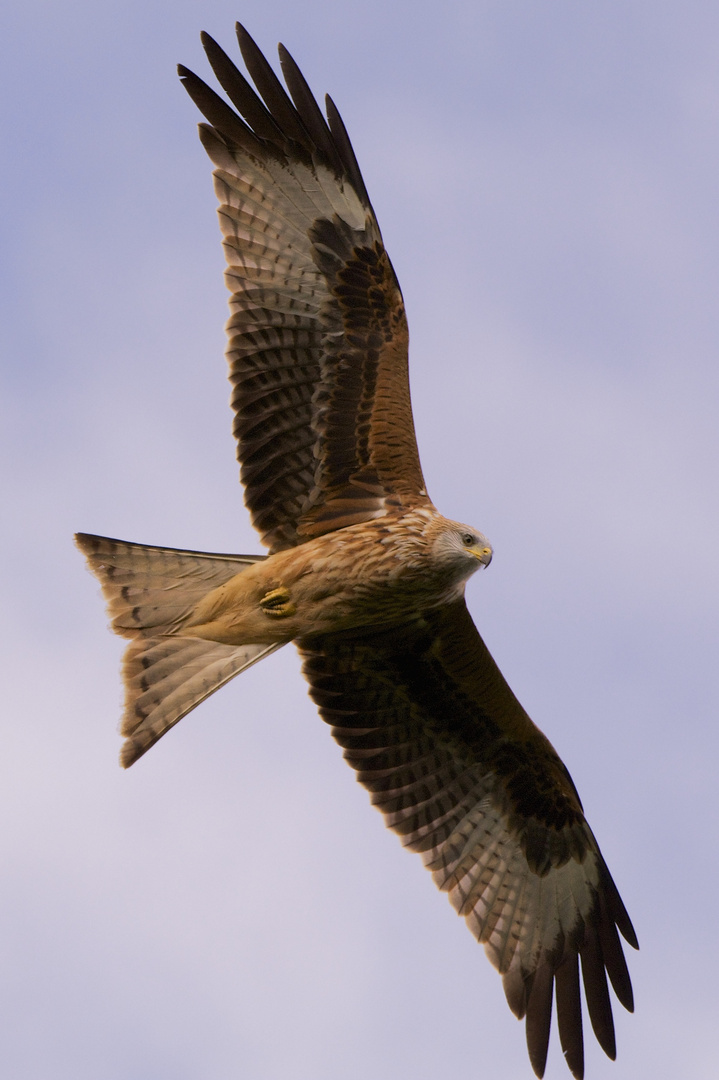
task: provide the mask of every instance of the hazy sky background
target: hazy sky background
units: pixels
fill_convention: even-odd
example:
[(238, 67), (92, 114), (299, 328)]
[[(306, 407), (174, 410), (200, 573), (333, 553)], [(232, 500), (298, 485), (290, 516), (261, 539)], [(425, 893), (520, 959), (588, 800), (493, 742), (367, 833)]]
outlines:
[[(117, 768), (120, 640), (109, 635), (97, 587), (71, 543), (77, 529), (151, 543), (220, 551), (258, 551), (238, 485), (223, 355), (226, 301), (209, 166), (195, 134), (196, 111), (174, 75), (178, 60), (206, 76), (201, 28), (234, 52), (233, 21), (239, 16), (269, 55), (281, 38), (318, 94), (331, 91), (348, 125), (409, 308), (413, 402), (425, 477), (440, 510), (483, 528), (496, 547), (492, 567), (468, 586), (476, 623), (516, 693), (564, 758), (636, 927), (643, 950), (629, 957), (638, 1008), (633, 1018), (617, 1006), (619, 1061), (612, 1065), (587, 1034), (589, 1080), (717, 1078), (717, 803), (719, 195), (719, 8), (715, 2), (474, 0), (470, 2), (232, 0), (50, 3), (25, 0), (0, 14), (3, 179), (0, 281), (4, 708), (0, 914), (0, 1071), (14, 1080), (423, 1080), (441, 1076), (529, 1080), (523, 1029), (509, 1013), (498, 976), (423, 868), (383, 827), (308, 698), (292, 646), (240, 677), (179, 725), (127, 774)], [(569, 1076), (553, 1037), (547, 1080)]]

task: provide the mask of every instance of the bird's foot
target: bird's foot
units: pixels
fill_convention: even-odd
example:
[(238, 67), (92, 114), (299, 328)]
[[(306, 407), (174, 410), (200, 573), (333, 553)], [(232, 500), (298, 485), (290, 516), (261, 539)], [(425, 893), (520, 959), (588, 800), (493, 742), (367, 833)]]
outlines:
[(260, 606), (263, 612), (272, 617), (285, 617), (295, 614), (296, 608), (294, 604), (291, 600), (289, 590), (283, 586), (266, 593), (260, 601)]

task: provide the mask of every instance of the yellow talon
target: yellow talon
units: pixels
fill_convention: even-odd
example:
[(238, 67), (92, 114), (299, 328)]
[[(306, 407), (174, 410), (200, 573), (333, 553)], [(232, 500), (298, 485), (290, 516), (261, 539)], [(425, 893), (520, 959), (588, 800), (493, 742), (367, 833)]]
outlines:
[(285, 617), (295, 614), (296, 610), (295, 606), (291, 601), (289, 592), (285, 587), (282, 587), (269, 591), (260, 601), (260, 606), (265, 613), (274, 617)]

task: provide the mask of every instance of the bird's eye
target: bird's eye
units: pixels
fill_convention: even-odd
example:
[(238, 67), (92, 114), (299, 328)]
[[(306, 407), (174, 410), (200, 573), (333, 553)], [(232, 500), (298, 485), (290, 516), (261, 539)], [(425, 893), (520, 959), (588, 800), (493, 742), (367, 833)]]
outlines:
[(470, 547), (476, 544), (476, 538), (473, 534), (469, 533), (463, 533), (462, 536), (462, 542), (465, 546)]

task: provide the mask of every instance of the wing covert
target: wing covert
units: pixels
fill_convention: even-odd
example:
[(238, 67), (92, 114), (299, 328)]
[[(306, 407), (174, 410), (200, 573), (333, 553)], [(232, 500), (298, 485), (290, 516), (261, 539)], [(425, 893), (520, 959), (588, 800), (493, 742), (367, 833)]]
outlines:
[(408, 334), (403, 300), (347, 134), (334, 104), (328, 98), (326, 122), (297, 66), (282, 45), (279, 53), (290, 96), (248, 34), (238, 26), (239, 46), (258, 93), (208, 34), (201, 38), (216, 76), (238, 113), (184, 66), (179, 69), (185, 87), (210, 123), (201, 125), (201, 139), (213, 163), (232, 312), (227, 327), (234, 426), (246, 502), (262, 539), (274, 551), (338, 528), (383, 515), (389, 504), (428, 504), (417, 451), (410, 403), (407, 360)]
[(462, 600), (408, 625), (370, 635), (307, 639), (300, 644), (312, 696), (372, 800), (408, 849), (418, 852), (501, 974), (510, 1009), (525, 1018), (530, 1059), (537, 1076), (543, 1076), (555, 992), (561, 1044), (574, 1077), (584, 1075), (579, 973), (580, 958), (589, 1017), (598, 1040), (611, 1058), (616, 1052), (607, 974), (622, 1005), (633, 1009), (631, 985), (617, 930), (636, 948), (634, 930), (585, 818), (571, 778), (555, 751), (518, 703), (478, 634)]

